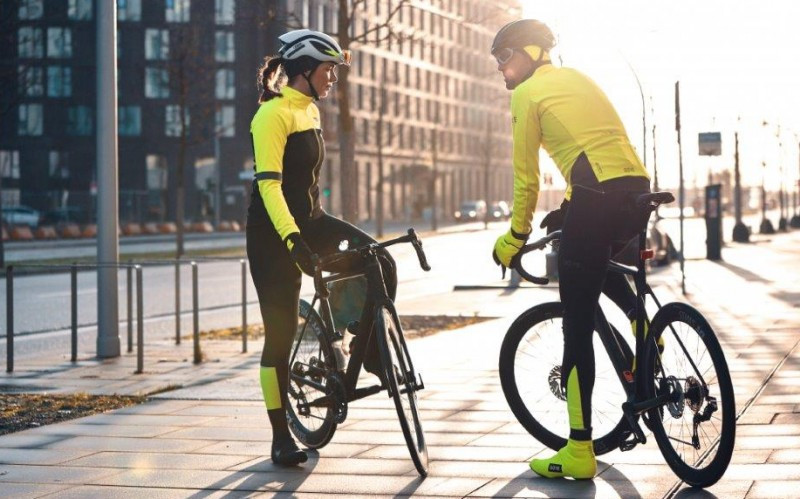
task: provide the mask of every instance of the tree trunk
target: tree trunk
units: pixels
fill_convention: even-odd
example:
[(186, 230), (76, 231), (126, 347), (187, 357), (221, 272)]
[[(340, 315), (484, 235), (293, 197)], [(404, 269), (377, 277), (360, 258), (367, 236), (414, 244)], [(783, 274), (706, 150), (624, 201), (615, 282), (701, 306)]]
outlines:
[[(349, 68), (341, 68), (337, 90), (339, 112), (338, 117), (338, 128), (337, 132), (339, 143), (340, 171), (340, 196), (343, 219), (354, 224), (358, 217), (358, 190), (354, 160), (354, 120), (350, 113)], [(338, 32), (340, 45), (344, 50), (348, 50), (351, 42), (349, 28), (352, 21), (351, 14), (348, 8), (348, 0), (339, 0)]]

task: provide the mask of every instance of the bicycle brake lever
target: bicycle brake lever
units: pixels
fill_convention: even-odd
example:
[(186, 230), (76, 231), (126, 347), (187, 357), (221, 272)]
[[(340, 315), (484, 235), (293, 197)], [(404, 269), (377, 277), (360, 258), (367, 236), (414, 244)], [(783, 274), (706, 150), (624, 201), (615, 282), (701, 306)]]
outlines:
[(507, 268), (506, 266), (501, 264), (501, 280), (504, 280), (505, 278)]

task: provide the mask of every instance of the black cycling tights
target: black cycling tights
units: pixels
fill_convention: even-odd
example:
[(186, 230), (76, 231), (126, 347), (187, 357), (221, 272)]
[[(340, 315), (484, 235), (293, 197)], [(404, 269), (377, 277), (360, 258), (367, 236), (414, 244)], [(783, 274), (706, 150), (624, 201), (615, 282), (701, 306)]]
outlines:
[(635, 295), (621, 274), (607, 274), (607, 267), (612, 251), (638, 233), (641, 218), (634, 210), (633, 198), (637, 194), (649, 191), (648, 179), (630, 177), (597, 184), (598, 191), (575, 184), (563, 225), (558, 263), (560, 297), (564, 307), (564, 356), (562, 364), (562, 383), (566, 390), (570, 423), (570, 438), (577, 440), (591, 440), (591, 398), (595, 375), (595, 365), (592, 339), (595, 312), (602, 289), (625, 313), (636, 306)]
[[(289, 434), (286, 420), (285, 409), (287, 405), (288, 361), (292, 343), (298, 324), (301, 273), (291, 258), (285, 244), (280, 238), (271, 223), (247, 225), (247, 251), (251, 273), (258, 295), (261, 314), (265, 329), (265, 340), (261, 360), (261, 367), (274, 367), (280, 393), (280, 407), (268, 411), (275, 440), (288, 438)], [(374, 241), (371, 237), (353, 225), (324, 213), (320, 218), (306, 222), (300, 228), (302, 237), (313, 251), (321, 255), (326, 255), (337, 252), (341, 241), (346, 239), (352, 249)], [(396, 264), (388, 252), (384, 251), (380, 258), (388, 293), (394, 300), (397, 285)], [(338, 267), (336, 271), (347, 270)]]

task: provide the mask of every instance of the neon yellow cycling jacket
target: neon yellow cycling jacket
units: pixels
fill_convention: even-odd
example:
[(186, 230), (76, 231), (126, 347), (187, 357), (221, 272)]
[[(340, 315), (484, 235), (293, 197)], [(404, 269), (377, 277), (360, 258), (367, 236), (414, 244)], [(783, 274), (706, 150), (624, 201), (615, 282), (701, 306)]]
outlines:
[(514, 89), (511, 102), (513, 137), (514, 200), (511, 228), (514, 232), (522, 235), (531, 233), (531, 222), (536, 205), (540, 186), (539, 147), (543, 146), (553, 160), (567, 182), (566, 199), (570, 199), (572, 187), (570, 181), (572, 168), (581, 153), (585, 154), (599, 182), (626, 176), (649, 177), (630, 142), (621, 120), (605, 94), (590, 78), (576, 70), (568, 68), (557, 68), (547, 64), (537, 68), (534, 74)]
[(261, 104), (251, 123), (251, 131), (255, 161), (255, 180), (258, 184), (258, 190), (269, 218), (283, 241), (291, 234), (299, 231), (298, 224), (323, 214), (319, 194), (318, 180), (325, 150), (320, 127), (319, 111), (312, 98), (286, 85), (281, 91), (282, 96), (273, 98)]

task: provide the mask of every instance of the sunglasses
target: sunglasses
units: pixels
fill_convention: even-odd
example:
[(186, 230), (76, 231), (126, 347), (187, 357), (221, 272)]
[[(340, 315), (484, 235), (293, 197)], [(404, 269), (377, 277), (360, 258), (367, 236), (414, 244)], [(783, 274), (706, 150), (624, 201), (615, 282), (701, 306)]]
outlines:
[(514, 49), (508, 48), (503, 48), (494, 52), (493, 55), (497, 61), (499, 65), (503, 65), (509, 62), (512, 57), (513, 57), (514, 53)]

